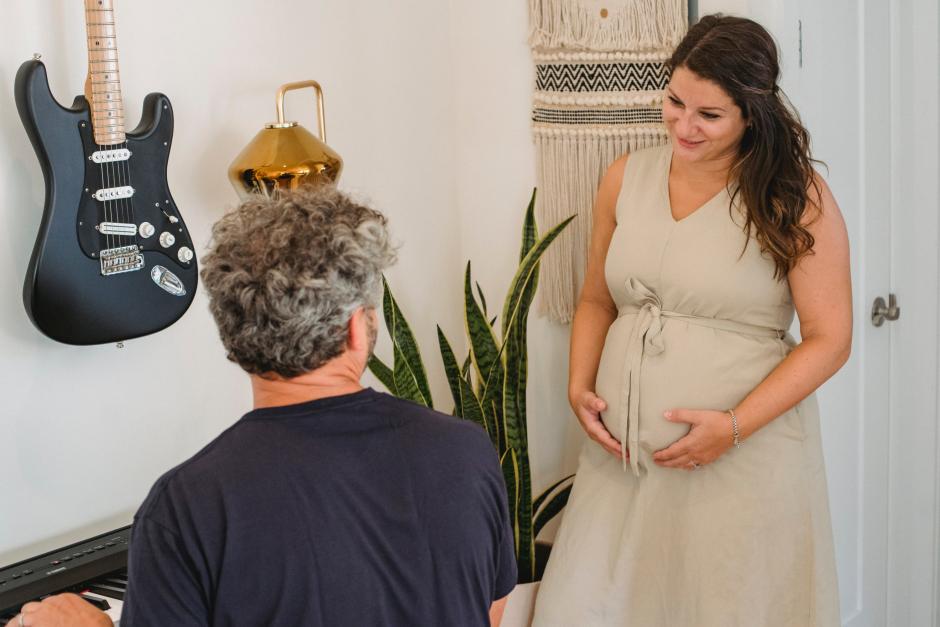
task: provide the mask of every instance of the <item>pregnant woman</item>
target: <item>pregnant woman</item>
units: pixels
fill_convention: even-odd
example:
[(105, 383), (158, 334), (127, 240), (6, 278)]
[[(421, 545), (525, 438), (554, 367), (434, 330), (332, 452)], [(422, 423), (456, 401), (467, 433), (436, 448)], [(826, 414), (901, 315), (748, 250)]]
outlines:
[[(843, 219), (828, 186), (813, 169), (807, 133), (778, 90), (778, 54), (771, 36), (754, 21), (709, 15), (690, 29), (670, 60), (671, 80), (664, 94), (663, 117), (672, 142), (623, 157), (610, 167), (598, 190), (589, 270), (572, 329), (569, 397), (576, 414), (591, 440), (582, 452), (575, 484), (539, 593), (534, 624), (539, 627), (832, 627), (839, 624), (838, 590), (815, 390), (847, 361), (851, 342), (851, 293), (847, 236)], [(799, 318), (801, 343), (787, 333), (796, 310)]]

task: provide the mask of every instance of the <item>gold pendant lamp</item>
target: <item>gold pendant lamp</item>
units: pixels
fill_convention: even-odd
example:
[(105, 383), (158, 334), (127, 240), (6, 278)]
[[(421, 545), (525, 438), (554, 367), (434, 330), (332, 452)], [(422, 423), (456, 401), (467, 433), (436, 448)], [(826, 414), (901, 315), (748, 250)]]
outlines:
[[(325, 182), (336, 183), (343, 169), (343, 159), (326, 144), (326, 136), (323, 92), (317, 81), (310, 80), (284, 84), (278, 90), (276, 98), (277, 121), (266, 125), (241, 152), (230, 165), (228, 173), (229, 179), (241, 198), (253, 193), (275, 196), (281, 191), (292, 190), (303, 184)], [(319, 125), (319, 139), (296, 122), (284, 120), (284, 99), (286, 92), (310, 87), (316, 91)]]

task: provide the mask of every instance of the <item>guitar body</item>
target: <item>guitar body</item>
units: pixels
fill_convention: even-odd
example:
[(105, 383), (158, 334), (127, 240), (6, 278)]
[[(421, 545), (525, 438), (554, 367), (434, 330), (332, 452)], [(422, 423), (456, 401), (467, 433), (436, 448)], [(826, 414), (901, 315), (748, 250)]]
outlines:
[[(93, 137), (89, 103), (84, 96), (76, 98), (71, 108), (62, 107), (51, 94), (44, 64), (37, 60), (24, 62), (16, 76), (15, 94), (18, 111), (40, 162), (45, 182), (45, 203), (40, 228), (27, 271), (23, 294), (26, 311), (37, 328), (50, 338), (67, 344), (84, 345), (116, 342), (157, 332), (176, 322), (187, 310), (193, 299), (198, 279), (191, 238), (168, 189), (166, 174), (173, 129), (172, 107), (164, 94), (151, 94), (146, 97), (140, 126), (126, 134), (126, 145), (99, 147)], [(135, 269), (106, 272), (101, 259), (129, 247), (137, 250), (115, 259), (114, 264), (130, 259)], [(96, 163), (91, 157), (105, 148), (129, 149), (130, 157), (117, 163)], [(133, 187), (133, 197), (110, 201), (95, 198), (96, 191)], [(123, 235), (101, 234), (110, 222), (124, 228)], [(146, 235), (141, 225), (153, 225), (153, 234)]]

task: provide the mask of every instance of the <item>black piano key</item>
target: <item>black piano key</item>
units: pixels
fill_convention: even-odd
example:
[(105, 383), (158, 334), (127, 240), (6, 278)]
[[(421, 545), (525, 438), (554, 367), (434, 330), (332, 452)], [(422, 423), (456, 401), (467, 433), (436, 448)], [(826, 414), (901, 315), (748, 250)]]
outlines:
[(99, 595), (123, 601), (124, 597), (124, 590), (121, 589), (114, 586), (99, 584), (95, 584), (88, 586), (88, 591), (89, 591)]
[(102, 611), (108, 610), (111, 606), (106, 599), (102, 599), (94, 598), (88, 596), (84, 594), (80, 594), (81, 598), (83, 599), (97, 608)]

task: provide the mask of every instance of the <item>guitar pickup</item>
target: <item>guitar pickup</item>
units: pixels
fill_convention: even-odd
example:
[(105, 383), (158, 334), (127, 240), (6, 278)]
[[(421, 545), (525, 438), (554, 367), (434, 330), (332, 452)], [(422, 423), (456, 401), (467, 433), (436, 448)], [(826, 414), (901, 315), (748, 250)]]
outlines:
[(131, 186), (123, 186), (121, 187), (107, 188), (98, 190), (94, 194), (94, 198), (103, 202), (124, 199), (132, 197), (135, 191)]
[(133, 236), (137, 234), (137, 225), (129, 223), (103, 222), (96, 227), (101, 234), (108, 235)]
[(103, 250), (100, 253), (101, 274), (105, 276), (139, 270), (144, 266), (144, 257), (140, 254), (138, 245), (127, 246)]
[(131, 153), (128, 149), (124, 148), (125, 149), (118, 149), (97, 151), (92, 154), (90, 158), (94, 163), (100, 164), (127, 161), (130, 157)]

